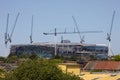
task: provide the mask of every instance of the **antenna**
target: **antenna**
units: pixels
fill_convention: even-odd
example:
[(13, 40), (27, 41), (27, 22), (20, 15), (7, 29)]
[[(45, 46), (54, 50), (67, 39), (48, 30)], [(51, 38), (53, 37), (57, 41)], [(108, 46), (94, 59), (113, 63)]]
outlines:
[(111, 48), (111, 37), (113, 25), (115, 15), (115, 11), (114, 10), (112, 17), (111, 26), (110, 27), (110, 31), (111, 32), (107, 33), (107, 39), (109, 43), (108, 46), (108, 53), (110, 56), (111, 52), (113, 56), (114, 56), (113, 52)]
[(33, 14), (32, 17), (31, 26), (31, 30), (30, 41), (31, 45), (33, 42), (32, 38), (33, 32)]

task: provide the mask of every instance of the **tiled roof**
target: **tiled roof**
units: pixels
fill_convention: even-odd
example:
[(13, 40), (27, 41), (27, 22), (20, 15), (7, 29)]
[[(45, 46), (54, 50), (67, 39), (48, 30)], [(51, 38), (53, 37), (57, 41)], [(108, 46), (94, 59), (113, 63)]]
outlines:
[(88, 62), (84, 68), (86, 70), (94, 69), (95, 70), (120, 70), (120, 61), (91, 61), (93, 62)]
[(120, 68), (117, 68), (120, 66), (120, 62), (114, 61), (98, 61), (97, 64), (96, 64), (94, 69), (101, 70), (120, 70)]

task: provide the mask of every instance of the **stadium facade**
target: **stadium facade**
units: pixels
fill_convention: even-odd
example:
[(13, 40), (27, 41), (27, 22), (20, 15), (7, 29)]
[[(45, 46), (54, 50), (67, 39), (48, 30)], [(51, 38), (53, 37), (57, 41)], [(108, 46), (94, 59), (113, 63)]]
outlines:
[(76, 43), (68, 42), (64, 43), (64, 42), (62, 43), (57, 43), (56, 45), (56, 49), (55, 47), (55, 43), (41, 43), (27, 44), (23, 44), (11, 45), (10, 51), (10, 55), (15, 55), (19, 56), (23, 54), (28, 54), (35, 53), (39, 56), (45, 58), (50, 58), (54, 56), (55, 54), (55, 48), (57, 53), (57, 54), (61, 56), (65, 56), (68, 57), (72, 55), (76, 55), (81, 57), (83, 56), (87, 58), (88, 58), (92, 55), (97, 56), (99, 58), (107, 58), (108, 54), (108, 46), (104, 44), (86, 44)]

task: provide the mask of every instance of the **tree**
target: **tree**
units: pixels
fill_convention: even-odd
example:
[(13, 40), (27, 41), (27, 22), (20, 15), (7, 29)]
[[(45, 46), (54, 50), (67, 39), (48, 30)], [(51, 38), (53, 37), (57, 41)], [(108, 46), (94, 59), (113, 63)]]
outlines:
[(120, 61), (120, 55), (116, 55), (112, 58), (116, 61)]
[(4, 57), (0, 56), (0, 61), (4, 61), (3, 62), (7, 59)]
[(22, 54), (17, 56), (20, 58), (21, 58), (25, 59), (30, 57), (30, 55), (26, 53), (22, 53)]
[(0, 80), (5, 78), (6, 71), (4, 69), (0, 68)]
[(34, 59), (40, 58), (39, 57), (36, 53), (32, 52), (30, 56), (28, 57), (33, 60)]
[(14, 63), (18, 61), (19, 60), (18, 56), (9, 56), (6, 61), (10, 63)]
[(19, 67), (14, 70), (14, 71), (9, 73), (9, 74), (6, 75), (5, 80), (83, 80), (77, 76), (76, 75), (63, 73), (62, 70), (57, 67), (55, 63), (57, 62), (56, 60), (54, 61), (56, 62), (42, 59), (35, 59), (33, 60), (30, 59), (26, 60), (27, 61), (21, 63)]

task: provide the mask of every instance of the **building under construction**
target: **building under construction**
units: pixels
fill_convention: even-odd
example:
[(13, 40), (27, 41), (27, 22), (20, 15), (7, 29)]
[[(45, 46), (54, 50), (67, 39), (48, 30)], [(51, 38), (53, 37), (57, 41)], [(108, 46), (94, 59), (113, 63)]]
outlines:
[[(29, 54), (34, 53), (41, 57), (46, 58), (50, 58), (52, 57), (57, 54), (58, 55), (60, 56), (69, 57), (73, 55), (77, 55), (77, 56), (81, 57), (85, 56), (84, 57), (88, 58), (92, 55), (93, 56), (95, 56), (99, 58), (107, 58), (108, 54), (108, 47), (106, 45), (102, 44), (85, 44), (77, 43), (73, 43), (69, 41), (65, 42), (63, 42), (55, 44), (56, 43), (39, 43), (27, 44), (23, 44), (11, 45), (10, 54), (11, 55), (15, 55), (19, 56), (23, 54)], [(56, 54), (55, 53), (56, 51)]]

